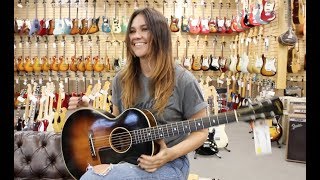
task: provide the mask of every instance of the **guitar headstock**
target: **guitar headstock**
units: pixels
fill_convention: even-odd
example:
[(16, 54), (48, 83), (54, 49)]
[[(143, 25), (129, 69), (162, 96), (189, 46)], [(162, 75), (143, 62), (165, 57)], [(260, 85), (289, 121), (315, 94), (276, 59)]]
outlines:
[(254, 120), (265, 119), (274, 118), (274, 117), (283, 115), (283, 104), (279, 97), (273, 96), (273, 97), (261, 100), (249, 105), (249, 106), (245, 108), (241, 108), (237, 110), (238, 118), (239, 120), (244, 121), (249, 121)]

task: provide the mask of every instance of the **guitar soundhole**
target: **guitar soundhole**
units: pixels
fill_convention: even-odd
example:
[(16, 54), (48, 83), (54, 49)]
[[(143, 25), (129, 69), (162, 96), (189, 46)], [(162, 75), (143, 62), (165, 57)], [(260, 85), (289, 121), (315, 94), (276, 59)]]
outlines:
[(121, 127), (117, 128), (115, 128), (111, 133), (111, 146), (113, 150), (119, 153), (124, 153), (127, 151), (128, 151), (132, 144), (132, 140), (130, 132), (126, 129)]

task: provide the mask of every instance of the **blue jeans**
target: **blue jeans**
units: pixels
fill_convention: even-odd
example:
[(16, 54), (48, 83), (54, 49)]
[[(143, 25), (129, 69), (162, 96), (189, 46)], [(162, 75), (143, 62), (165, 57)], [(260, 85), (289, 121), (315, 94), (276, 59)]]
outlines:
[(142, 169), (135, 165), (125, 162), (124, 163), (112, 164), (109, 167), (109, 172), (104, 175), (98, 174), (94, 172), (92, 168), (88, 168), (86, 172), (79, 180), (95, 180), (99, 179), (108, 180), (187, 180), (189, 173), (189, 161), (187, 156), (183, 156), (173, 161), (169, 162), (154, 172), (150, 173)]

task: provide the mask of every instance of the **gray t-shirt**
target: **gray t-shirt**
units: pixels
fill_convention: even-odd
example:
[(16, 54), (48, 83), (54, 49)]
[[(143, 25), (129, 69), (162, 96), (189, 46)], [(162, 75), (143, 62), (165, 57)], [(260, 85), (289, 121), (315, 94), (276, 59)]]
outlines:
[[(168, 104), (165, 109), (163, 115), (157, 116), (151, 109), (152, 105), (154, 104), (154, 100), (150, 97), (148, 87), (149, 79), (142, 74), (140, 76), (140, 81), (143, 86), (141, 94), (134, 108), (143, 109), (147, 109), (151, 111), (154, 115), (158, 124), (162, 124), (173, 123), (184, 120), (189, 119), (192, 115), (196, 113), (200, 110), (207, 107), (207, 102), (205, 102), (203, 95), (198, 82), (192, 73), (181, 66), (176, 64), (175, 71), (176, 83), (174, 89), (174, 91), (169, 100)], [(119, 78), (119, 72), (114, 78), (112, 84), (112, 100), (113, 104), (119, 108), (120, 114), (125, 110), (122, 104), (121, 99), (121, 90)], [(179, 137), (170, 137), (165, 139), (168, 147), (171, 147), (180, 142), (187, 136), (187, 134)]]

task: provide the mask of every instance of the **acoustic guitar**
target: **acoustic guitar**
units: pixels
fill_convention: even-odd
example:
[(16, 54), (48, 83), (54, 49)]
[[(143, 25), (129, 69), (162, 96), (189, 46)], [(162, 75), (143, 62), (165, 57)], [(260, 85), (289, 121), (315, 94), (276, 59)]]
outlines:
[(90, 108), (81, 108), (70, 114), (66, 121), (61, 134), (61, 143), (62, 153), (66, 166), (70, 173), (74, 178), (79, 179), (86, 171), (88, 164), (93, 165), (97, 165), (103, 163), (117, 163), (121, 161), (137, 164), (137, 159), (141, 154), (152, 155), (156, 154), (160, 148), (154, 140), (186, 134), (191, 132), (221, 124), (242, 121), (248, 121), (253, 118), (258, 119), (270, 118), (279, 115), (283, 115), (283, 106), (281, 100), (275, 96), (252, 104), (250, 107), (232, 111), (220, 113), (217, 115), (196, 119), (191, 119), (174, 123), (158, 125), (155, 118), (151, 112), (145, 109), (129, 108), (116, 117), (109, 113), (102, 110), (98, 110)]

